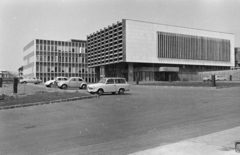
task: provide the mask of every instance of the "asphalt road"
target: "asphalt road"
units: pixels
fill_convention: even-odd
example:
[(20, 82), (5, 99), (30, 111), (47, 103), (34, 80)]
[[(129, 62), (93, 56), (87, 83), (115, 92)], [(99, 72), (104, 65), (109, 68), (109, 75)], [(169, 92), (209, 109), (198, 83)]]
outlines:
[(240, 87), (218, 89), (204, 88), (174, 88), (147, 86), (131, 86), (131, 91), (123, 95), (104, 95), (98, 98), (62, 103), (6, 110), (0, 110), (0, 154), (7, 155), (52, 155), (91, 154), (105, 155), (110, 154), (123, 155), (187, 139), (231, 128), (239, 126), (240, 122)]

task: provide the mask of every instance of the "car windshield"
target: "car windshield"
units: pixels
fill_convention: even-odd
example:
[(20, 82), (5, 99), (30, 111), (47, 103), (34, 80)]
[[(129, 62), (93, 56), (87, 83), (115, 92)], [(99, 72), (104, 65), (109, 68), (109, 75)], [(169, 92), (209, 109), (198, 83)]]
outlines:
[(107, 80), (103, 78), (101, 79), (100, 80), (98, 83), (105, 83), (106, 81)]

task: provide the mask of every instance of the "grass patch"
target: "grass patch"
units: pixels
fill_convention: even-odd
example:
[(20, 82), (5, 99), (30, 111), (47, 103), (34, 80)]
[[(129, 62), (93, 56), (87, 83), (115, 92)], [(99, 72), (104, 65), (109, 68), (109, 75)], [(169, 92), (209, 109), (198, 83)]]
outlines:
[(75, 97), (79, 97), (86, 96), (86, 94), (84, 94), (77, 92), (57, 92), (49, 92), (39, 91), (34, 94), (29, 95), (21, 94), (23, 95), (18, 95), (18, 97), (8, 96), (6, 96), (4, 100), (0, 100), (0, 106), (4, 106), (17, 105), (30, 103), (43, 102), (57, 100), (71, 98)]

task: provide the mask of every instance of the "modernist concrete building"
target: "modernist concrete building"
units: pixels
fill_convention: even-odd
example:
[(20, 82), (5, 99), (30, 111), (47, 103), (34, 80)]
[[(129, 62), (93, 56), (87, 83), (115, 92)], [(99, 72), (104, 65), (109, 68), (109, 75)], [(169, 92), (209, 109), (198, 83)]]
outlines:
[(23, 48), (24, 56), (23, 58), (24, 62), (23, 77), (29, 77), (29, 76), (38, 78), (44, 81), (44, 82), (48, 80), (52, 79), (58, 76), (71, 77), (82, 77), (88, 82), (96, 82), (95, 75), (95, 68), (87, 68), (86, 41), (80, 40), (60, 41), (34, 39), (36, 40), (31, 41), (28, 45)]
[(135, 81), (137, 76), (141, 80), (149, 81), (158, 80), (185, 80), (183, 79), (193, 80), (194, 75), (198, 72), (216, 70), (226, 70), (231, 68), (235, 64), (234, 51), (234, 35), (232, 34), (196, 29), (174, 26), (160, 24), (140, 21), (123, 19), (122, 21), (102, 29), (87, 36), (88, 67), (96, 68), (97, 79), (101, 76), (113, 76), (124, 77), (129, 81)]

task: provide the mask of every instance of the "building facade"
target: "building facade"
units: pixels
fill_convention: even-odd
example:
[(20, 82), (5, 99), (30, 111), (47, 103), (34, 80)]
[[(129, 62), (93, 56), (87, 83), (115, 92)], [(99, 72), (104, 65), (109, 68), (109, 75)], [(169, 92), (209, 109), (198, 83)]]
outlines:
[(35, 77), (40, 79), (44, 82), (59, 76), (70, 77), (80, 77), (84, 78), (88, 82), (96, 82), (95, 75), (95, 68), (88, 68), (87, 64), (86, 41), (80, 40), (59, 41), (35, 39), (35, 40), (31, 41), (28, 45), (24, 47), (23, 52), (24, 54), (23, 59), (24, 63), (23, 70), (23, 77)]
[(88, 66), (96, 69), (97, 79), (101, 76), (115, 76), (124, 77), (129, 81), (135, 81), (137, 76), (140, 80), (147, 81), (160, 80), (165, 81), (170, 79), (173, 80), (184, 80), (184, 78), (189, 78), (198, 72), (216, 70), (227, 70), (234, 66), (235, 61), (234, 48), (234, 35), (232, 34), (217, 32), (195, 29), (173, 26), (165, 25), (154, 23), (131, 20), (123, 19), (122, 21), (102, 29), (87, 36), (88, 56)]

